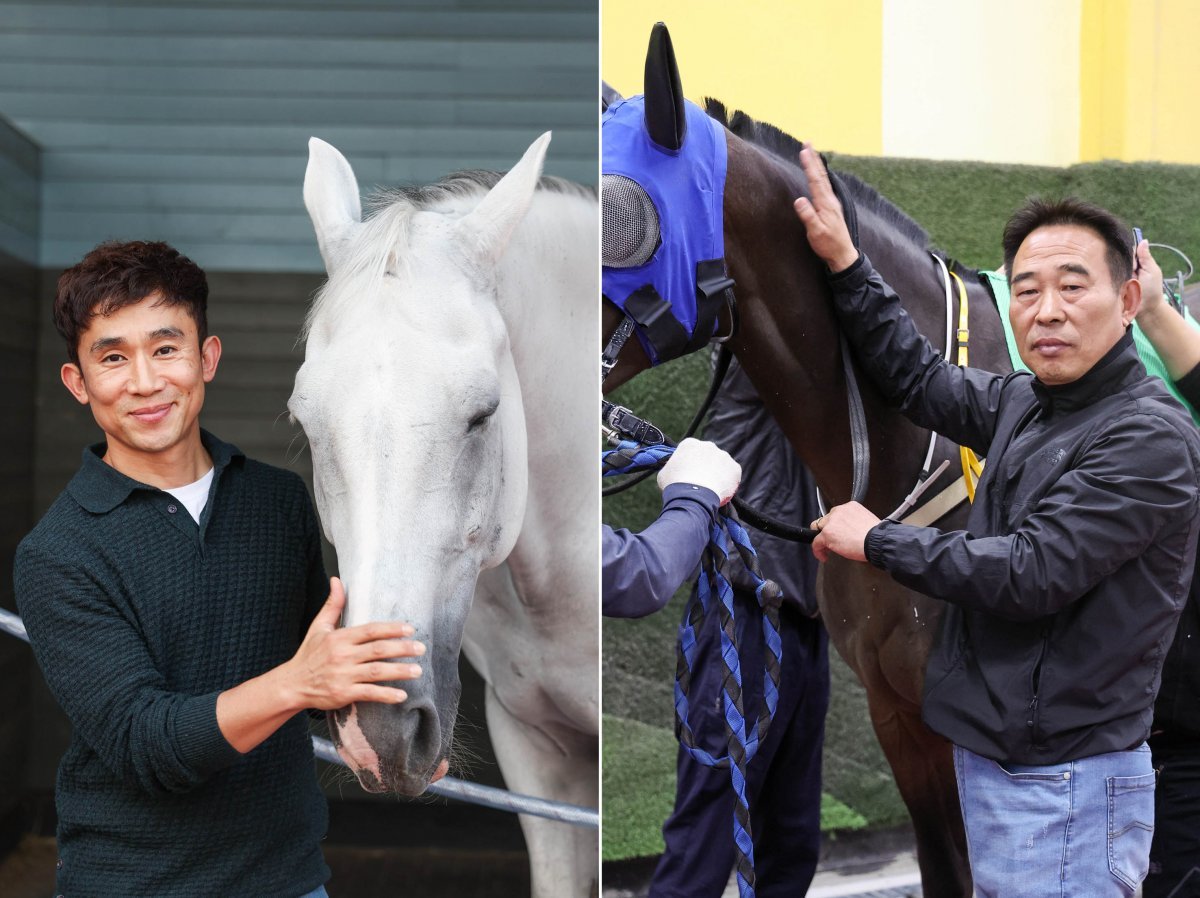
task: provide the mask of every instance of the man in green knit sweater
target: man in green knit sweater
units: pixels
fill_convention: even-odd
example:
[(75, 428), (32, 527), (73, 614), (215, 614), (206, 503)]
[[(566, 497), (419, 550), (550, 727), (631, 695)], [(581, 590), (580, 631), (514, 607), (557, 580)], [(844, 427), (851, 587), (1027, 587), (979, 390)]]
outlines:
[(407, 697), (394, 683), (419, 676), (423, 649), (404, 622), (337, 628), (344, 598), (340, 582), (325, 579), (318, 527), (305, 486), (297, 475), (256, 462), (198, 427), (206, 386), (215, 376), (222, 346), (206, 327), (207, 282), (201, 269), (164, 243), (103, 243), (60, 277), (54, 308), (54, 322), (66, 342), (69, 362), (62, 366), (62, 382), (80, 403), (88, 405), (106, 440), (85, 450), (78, 473), (18, 549), (15, 565), (16, 598), (45, 679), (73, 724), (72, 739), (57, 771), (58, 893), (67, 898), (246, 896), (277, 898), (324, 896), (329, 872), (318, 846), (327, 826), (326, 803), (316, 784), (304, 708), (336, 709), (358, 701), (398, 703)]

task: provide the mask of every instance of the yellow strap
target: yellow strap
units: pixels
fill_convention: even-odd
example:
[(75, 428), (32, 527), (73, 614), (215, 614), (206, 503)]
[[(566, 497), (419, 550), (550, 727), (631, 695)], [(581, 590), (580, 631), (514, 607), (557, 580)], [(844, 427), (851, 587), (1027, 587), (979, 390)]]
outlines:
[[(959, 299), (959, 316), (957, 334), (957, 364), (964, 367), (968, 365), (969, 322), (968, 307), (968, 297), (965, 284), (956, 273), (950, 271), (950, 276), (957, 282)], [(973, 503), (977, 484), (982, 474), (983, 463), (972, 450), (966, 447), (959, 447), (964, 480), (967, 490), (968, 499)]]

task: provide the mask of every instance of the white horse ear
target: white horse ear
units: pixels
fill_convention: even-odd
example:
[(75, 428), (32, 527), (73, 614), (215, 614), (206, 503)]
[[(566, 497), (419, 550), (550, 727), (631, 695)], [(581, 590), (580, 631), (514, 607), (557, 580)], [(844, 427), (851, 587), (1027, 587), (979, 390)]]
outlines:
[(476, 208), (462, 220), (461, 227), (474, 238), (472, 242), (477, 246), (484, 257), (495, 261), (502, 255), (514, 230), (527, 212), (540, 177), (547, 148), (551, 139), (551, 132), (545, 132), (531, 144), (517, 164), (492, 188)]
[(350, 237), (354, 227), (361, 222), (361, 205), (357, 180), (349, 163), (337, 149), (316, 137), (309, 139), (309, 159), (306, 171), (303, 192), (305, 204), (314, 226), (320, 251), (327, 271), (332, 271), (336, 257)]

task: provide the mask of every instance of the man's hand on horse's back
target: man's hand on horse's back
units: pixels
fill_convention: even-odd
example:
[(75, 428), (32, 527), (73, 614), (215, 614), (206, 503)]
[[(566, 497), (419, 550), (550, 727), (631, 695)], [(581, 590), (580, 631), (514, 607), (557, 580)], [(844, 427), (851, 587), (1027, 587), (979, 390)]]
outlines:
[(410, 623), (399, 621), (374, 622), (346, 628), (339, 627), (339, 620), (345, 604), (345, 593), (339, 578), (333, 577), (328, 600), (315, 617), (298, 651), (288, 664), (292, 686), (304, 697), (302, 706), (331, 711), (359, 701), (398, 703), (408, 698), (405, 690), (380, 684), (401, 680), (415, 679), (422, 674), (419, 664), (392, 660), (399, 658), (416, 658), (426, 653), (424, 644), (411, 639), (415, 631)]
[(851, 238), (840, 203), (834, 191), (824, 164), (812, 146), (806, 143), (800, 154), (800, 162), (808, 181), (811, 198), (802, 196), (794, 201), (794, 209), (805, 227), (809, 243), (815, 253), (825, 262), (832, 272), (837, 273), (849, 268), (858, 259), (858, 251)]
[(819, 561), (826, 562), (831, 553), (856, 561), (866, 561), (865, 540), (869, 531), (880, 523), (880, 519), (858, 502), (850, 502), (831, 509), (822, 517), (811, 523), (811, 528), (820, 531), (812, 545), (814, 554)]

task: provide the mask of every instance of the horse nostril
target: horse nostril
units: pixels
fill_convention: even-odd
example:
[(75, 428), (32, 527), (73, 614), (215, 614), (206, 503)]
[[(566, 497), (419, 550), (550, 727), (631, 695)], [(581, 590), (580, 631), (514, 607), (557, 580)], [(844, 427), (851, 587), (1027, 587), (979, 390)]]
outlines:
[(398, 727), (401, 743), (408, 746), (407, 754), (413, 766), (423, 766), (439, 756), (441, 743), (440, 725), (436, 711), (432, 706), (419, 706), (408, 708), (402, 707)]

